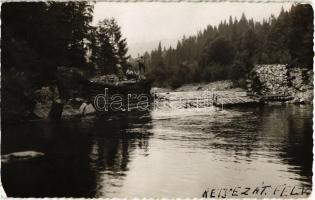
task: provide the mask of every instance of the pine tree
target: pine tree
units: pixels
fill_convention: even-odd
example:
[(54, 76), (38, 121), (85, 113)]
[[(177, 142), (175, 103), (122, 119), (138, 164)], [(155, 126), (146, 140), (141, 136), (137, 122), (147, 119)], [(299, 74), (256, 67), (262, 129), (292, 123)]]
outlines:
[(292, 60), (296, 61), (299, 64), (304, 67), (312, 68), (313, 62), (313, 55), (314, 57), (313, 48), (313, 20), (314, 16), (313, 15), (313, 11), (311, 6), (306, 4), (299, 4), (292, 7), (289, 16), (289, 28), (288, 33), (289, 43), (288, 47)]
[(102, 72), (106, 74), (117, 73), (118, 68), (119, 64), (126, 72), (127, 64), (127, 59), (130, 57), (126, 55), (128, 51), (126, 39), (123, 39), (120, 28), (114, 18), (110, 19), (105, 19), (99, 22), (98, 26), (94, 32), (95, 38), (92, 47), (92, 55), (91, 57), (94, 63), (96, 64), (97, 68), (102, 69)]

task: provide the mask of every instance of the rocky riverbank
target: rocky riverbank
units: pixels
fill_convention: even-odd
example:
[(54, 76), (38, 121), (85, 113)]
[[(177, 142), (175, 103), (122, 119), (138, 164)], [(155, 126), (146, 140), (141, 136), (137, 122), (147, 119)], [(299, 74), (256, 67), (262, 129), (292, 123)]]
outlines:
[(256, 65), (251, 72), (247, 81), (247, 89), (250, 94), (261, 96), (275, 95), (284, 96), (288, 96), (293, 97), (287, 103), (313, 103), (313, 71), (301, 68), (293, 68), (286, 65)]
[[(30, 118), (35, 119), (45, 119), (50, 118), (53, 112), (61, 112), (59, 117), (69, 117), (74, 116), (91, 114), (95, 113), (95, 110), (91, 103), (84, 99), (80, 97), (76, 97), (68, 99), (61, 99), (57, 86), (51, 85), (49, 86), (45, 86), (39, 89), (35, 90), (34, 94), (34, 100), (35, 104), (30, 114)], [(60, 111), (53, 111), (53, 104), (61, 104)]]
[(88, 81), (85, 74), (81, 71), (74, 68), (58, 67), (56, 74), (56, 80), (52, 81), (48, 81), (44, 84), (39, 86), (36, 84), (30, 84), (31, 80), (27, 78), (25, 74), (12, 70), (3, 77), (2, 84), (2, 121), (5, 122), (12, 123), (25, 120), (30, 120), (54, 118), (66, 117), (70, 116), (90, 114), (95, 112), (94, 107), (85, 99), (88, 99), (87, 85)]

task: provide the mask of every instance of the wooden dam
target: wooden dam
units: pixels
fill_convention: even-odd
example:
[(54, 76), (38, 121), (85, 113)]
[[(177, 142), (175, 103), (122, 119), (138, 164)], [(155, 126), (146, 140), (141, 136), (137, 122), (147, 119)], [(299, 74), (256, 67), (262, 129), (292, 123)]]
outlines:
[(249, 95), (244, 91), (224, 90), (226, 91), (220, 91), (210, 92), (200, 91), (178, 92), (172, 92), (156, 93), (154, 100), (162, 102), (163, 106), (173, 107), (172, 104), (177, 106), (174, 107), (180, 108), (199, 108), (213, 106), (220, 107), (224, 106), (225, 107), (242, 106), (263, 104), (274, 103), (274, 102), (278, 103), (282, 103), (293, 99), (293, 97), (288, 95), (273, 95), (257, 96)]

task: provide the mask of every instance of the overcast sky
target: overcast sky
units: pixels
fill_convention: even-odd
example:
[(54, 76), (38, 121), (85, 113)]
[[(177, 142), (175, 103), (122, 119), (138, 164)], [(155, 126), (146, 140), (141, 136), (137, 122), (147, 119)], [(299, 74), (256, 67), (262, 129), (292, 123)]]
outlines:
[(267, 18), (272, 14), (277, 15), (280, 13), (282, 5), (287, 11), (292, 5), (288, 3), (203, 3), (189, 3), (185, 2), (177, 3), (145, 3), (141, 2), (131, 3), (99, 2), (95, 4), (93, 24), (96, 25), (98, 21), (106, 18), (113, 17), (117, 19), (118, 23), (121, 27), (123, 36), (127, 38), (128, 44), (141, 43), (159, 40), (172, 39), (180, 39), (184, 35), (189, 36), (197, 33), (198, 30), (203, 30), (209, 24), (216, 25), (222, 20), (229, 19), (229, 16), (240, 18), (243, 11), (248, 18), (261, 21), (263, 18)]

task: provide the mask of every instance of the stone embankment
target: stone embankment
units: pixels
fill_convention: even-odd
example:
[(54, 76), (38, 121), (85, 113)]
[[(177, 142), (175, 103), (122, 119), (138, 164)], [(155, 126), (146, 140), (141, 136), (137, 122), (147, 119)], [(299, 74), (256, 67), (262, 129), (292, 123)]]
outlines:
[(279, 101), (281, 100), (290, 103), (312, 103), (313, 99), (313, 73), (311, 70), (300, 68), (290, 68), (286, 65), (256, 65), (251, 72), (247, 81), (247, 87), (249, 94), (250, 94), (262, 97), (262, 99), (270, 99), (278, 97)]
[[(32, 112), (33, 118), (39, 119), (56, 118), (74, 116), (92, 114), (96, 112), (92, 104), (83, 99), (78, 97), (65, 100), (61, 100), (57, 86), (50, 85), (52, 86), (45, 86), (35, 91), (34, 99), (35, 103), (34, 107)], [(58, 117), (52, 117), (53, 113), (58, 113)]]
[(90, 114), (95, 112), (93, 106), (86, 100), (85, 100), (87, 96), (86, 92), (87, 90), (86, 86), (88, 81), (80, 70), (73, 68), (59, 67), (57, 71), (57, 84), (51, 84), (40, 88), (34, 91), (33, 98), (35, 104), (31, 112), (32, 114), (32, 118), (39, 119), (56, 118)]

